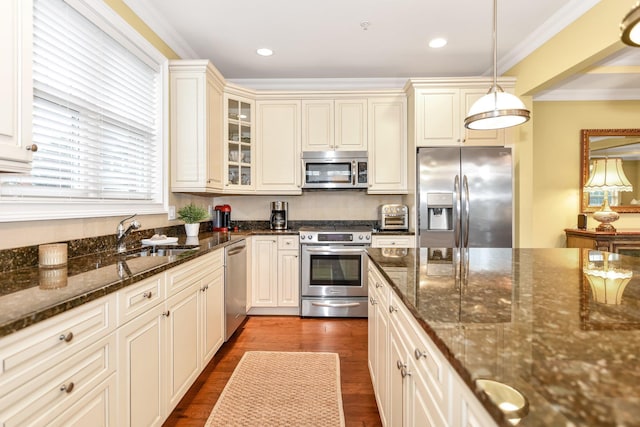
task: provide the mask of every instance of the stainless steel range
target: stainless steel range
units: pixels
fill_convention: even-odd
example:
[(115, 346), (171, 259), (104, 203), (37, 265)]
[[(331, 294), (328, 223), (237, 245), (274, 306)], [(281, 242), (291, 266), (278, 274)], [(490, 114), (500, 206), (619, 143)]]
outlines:
[(367, 317), (367, 256), (365, 250), (371, 243), (371, 228), (349, 228), (351, 229), (316, 228), (310, 229), (302, 228), (300, 232), (301, 252), (301, 317)]

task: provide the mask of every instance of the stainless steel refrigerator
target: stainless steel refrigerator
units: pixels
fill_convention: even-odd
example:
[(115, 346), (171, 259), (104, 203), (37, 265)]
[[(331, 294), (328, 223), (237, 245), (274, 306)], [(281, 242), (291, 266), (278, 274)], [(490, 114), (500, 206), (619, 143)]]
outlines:
[(440, 147), (436, 148), (419, 148), (417, 157), (419, 222), (419, 239), (420, 247), (438, 248), (467, 248), (512, 247), (513, 190), (511, 149), (506, 147)]

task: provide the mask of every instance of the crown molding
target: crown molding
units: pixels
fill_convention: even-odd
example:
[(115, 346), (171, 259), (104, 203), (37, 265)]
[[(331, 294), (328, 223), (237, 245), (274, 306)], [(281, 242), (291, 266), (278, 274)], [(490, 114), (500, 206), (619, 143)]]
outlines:
[(602, 0), (572, 0), (566, 4), (553, 15), (541, 26), (515, 46), (511, 51), (504, 55), (501, 55), (497, 65), (499, 75), (509, 70), (573, 22)]
[(640, 89), (631, 90), (627, 89), (579, 89), (575, 90), (567, 89), (564, 90), (560, 89), (541, 92), (533, 97), (533, 101), (636, 101), (640, 100)]
[(238, 85), (256, 90), (368, 90), (391, 89), (402, 89), (409, 78), (297, 78), (283, 79), (285, 78), (271, 79), (228, 79), (228, 81)]
[(199, 55), (191, 47), (177, 32), (171, 24), (159, 14), (156, 11), (151, 0), (123, 0), (124, 3), (147, 25), (182, 59), (199, 59)]

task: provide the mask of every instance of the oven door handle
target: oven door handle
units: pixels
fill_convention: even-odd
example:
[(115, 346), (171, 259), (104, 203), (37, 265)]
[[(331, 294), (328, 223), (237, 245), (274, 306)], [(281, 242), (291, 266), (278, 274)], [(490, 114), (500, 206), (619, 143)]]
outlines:
[(306, 247), (305, 250), (310, 253), (363, 253), (365, 249), (361, 248), (352, 248), (354, 249), (348, 248), (336, 249), (328, 247), (315, 247), (317, 248), (310, 247)]
[(361, 304), (357, 302), (349, 303), (340, 303), (318, 302), (312, 302), (313, 307), (314, 306), (323, 307), (338, 308), (357, 307), (361, 305)]

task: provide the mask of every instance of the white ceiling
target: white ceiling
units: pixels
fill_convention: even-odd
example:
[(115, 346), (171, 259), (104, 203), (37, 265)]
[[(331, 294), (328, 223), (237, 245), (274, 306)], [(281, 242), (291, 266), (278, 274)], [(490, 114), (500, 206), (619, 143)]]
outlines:
[[(256, 88), (286, 85), (290, 87), (311, 85), (321, 79), (335, 85), (366, 81), (370, 86), (376, 84), (386, 87), (402, 87), (408, 77), (444, 77), (492, 75), (492, 0), (486, 0), (234, 0), (123, 0), (183, 59), (210, 59), (227, 79)], [(601, 0), (498, 0), (498, 73), (508, 69)], [(540, 94), (540, 99), (571, 98), (588, 88), (592, 95), (600, 89), (599, 97), (612, 93), (640, 99), (640, 80), (636, 75), (596, 72), (572, 78), (552, 90)], [(628, 48), (611, 60), (640, 65), (640, 49)], [(428, 41), (435, 36), (448, 38), (447, 46), (438, 50), (427, 47)], [(268, 47), (274, 50), (274, 56), (264, 58), (256, 54), (256, 48)], [(362, 24), (365, 20), (368, 24), (365, 31)]]

